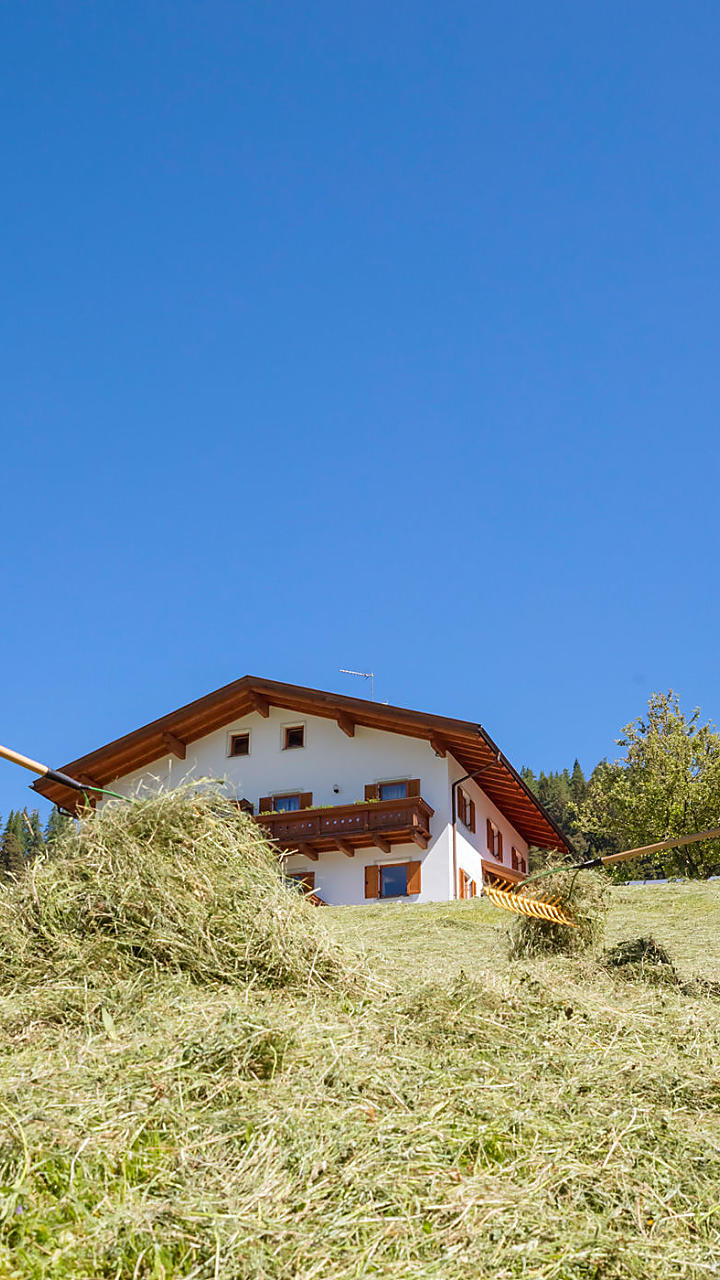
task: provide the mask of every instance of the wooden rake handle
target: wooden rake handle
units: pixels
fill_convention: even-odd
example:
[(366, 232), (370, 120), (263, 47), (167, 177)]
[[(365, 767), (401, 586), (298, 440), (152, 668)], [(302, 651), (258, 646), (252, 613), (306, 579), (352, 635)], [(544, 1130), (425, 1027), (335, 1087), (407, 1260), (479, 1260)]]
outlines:
[(0, 757), (20, 766), (45, 778), (71, 788), (84, 794), (88, 791), (98, 791), (102, 789), (84, 784), (59, 771), (54, 770), (49, 767), (7, 747), (0, 746)]
[(575, 869), (588, 869), (601, 866), (606, 866), (646, 854), (677, 848), (704, 840), (720, 838), (720, 827), (681, 837), (674, 837), (651, 844), (588, 860), (576, 865)]

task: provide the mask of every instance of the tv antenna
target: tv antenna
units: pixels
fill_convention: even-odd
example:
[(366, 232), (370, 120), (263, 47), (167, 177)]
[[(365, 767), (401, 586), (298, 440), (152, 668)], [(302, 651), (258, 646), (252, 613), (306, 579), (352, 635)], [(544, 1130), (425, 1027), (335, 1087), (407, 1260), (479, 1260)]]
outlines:
[(338, 670), (344, 674), (348, 674), (365, 679), (369, 679), (370, 683), (370, 700), (374, 701), (374, 672), (363, 672), (342, 668)]

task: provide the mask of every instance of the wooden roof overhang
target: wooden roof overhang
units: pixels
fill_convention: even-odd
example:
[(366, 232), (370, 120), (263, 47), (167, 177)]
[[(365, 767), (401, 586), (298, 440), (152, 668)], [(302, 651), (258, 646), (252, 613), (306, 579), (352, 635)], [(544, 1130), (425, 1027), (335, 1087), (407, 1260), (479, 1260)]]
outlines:
[[(466, 773), (482, 772), (478, 784), (528, 843), (546, 849), (571, 852), (571, 846), (532, 792), (480, 724), (454, 719), (251, 676), (245, 676), (63, 766), (61, 771), (82, 782), (103, 787), (172, 753), (183, 759), (188, 745), (254, 712), (266, 717), (272, 705), (303, 715), (313, 715), (335, 720), (340, 730), (352, 738), (356, 725), (423, 739), (440, 755), (452, 754)], [(74, 812), (78, 803), (78, 794), (56, 782), (38, 779), (32, 788), (59, 806)]]

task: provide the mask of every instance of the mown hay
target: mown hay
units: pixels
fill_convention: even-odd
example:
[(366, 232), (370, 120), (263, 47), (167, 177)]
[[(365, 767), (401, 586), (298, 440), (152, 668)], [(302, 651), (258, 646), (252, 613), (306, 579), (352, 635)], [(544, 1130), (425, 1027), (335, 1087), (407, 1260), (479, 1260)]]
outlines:
[(673, 967), (668, 951), (650, 935), (633, 939), (623, 940), (607, 951), (604, 957), (605, 964), (611, 967), (618, 967), (641, 964), (662, 965)]
[(577, 954), (588, 950), (597, 944), (603, 934), (606, 910), (606, 882), (601, 874), (561, 869), (539, 880), (528, 889), (529, 896), (535, 888), (539, 897), (545, 899), (557, 899), (564, 913), (575, 921), (575, 928), (532, 917), (519, 916), (514, 919), (509, 930), (511, 959), (553, 954)]
[(277, 856), (255, 823), (215, 789), (195, 784), (128, 803), (112, 802), (95, 813), (89, 811), (55, 842), (50, 853), (38, 860), (24, 880), (0, 890), (0, 989), (19, 984), (32, 985), (45, 975), (59, 981), (103, 974), (121, 977), (142, 969), (186, 971), (195, 981), (259, 982), (278, 985), (348, 978), (353, 962), (331, 942), (319, 912), (291, 888), (283, 876)]
[(720, 999), (720, 983), (698, 975), (688, 980), (679, 973), (666, 948), (651, 935), (621, 941), (603, 954), (603, 964), (629, 981), (640, 980), (653, 985), (674, 987), (684, 994), (696, 998)]

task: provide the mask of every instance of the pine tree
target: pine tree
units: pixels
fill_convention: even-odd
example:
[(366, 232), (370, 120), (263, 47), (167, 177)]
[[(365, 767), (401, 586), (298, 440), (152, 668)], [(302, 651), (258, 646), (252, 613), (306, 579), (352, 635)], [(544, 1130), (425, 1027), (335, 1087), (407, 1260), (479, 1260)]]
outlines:
[(28, 840), (28, 832), (24, 822), (22, 812), (11, 810), (8, 817), (3, 833), (3, 842), (5, 837), (11, 833), (15, 836), (20, 846), (21, 851), (24, 853)]
[(6, 877), (17, 878), (21, 876), (25, 868), (25, 861), (22, 846), (15, 831), (6, 829), (3, 839), (0, 856), (3, 871)]
[(574, 764), (570, 781), (570, 786), (573, 803), (578, 806), (582, 804), (585, 799), (587, 792), (587, 782), (584, 774), (579, 762), (576, 757)]
[(28, 816), (27, 810), (23, 810), (23, 814), (27, 836), (27, 840), (25, 852), (27, 858), (34, 858), (41, 852), (44, 847), (44, 838), (38, 810), (34, 809)]
[(69, 828), (72, 823), (72, 818), (65, 814), (61, 814), (55, 805), (53, 806), (46, 825), (44, 836), (46, 846), (50, 846)]

